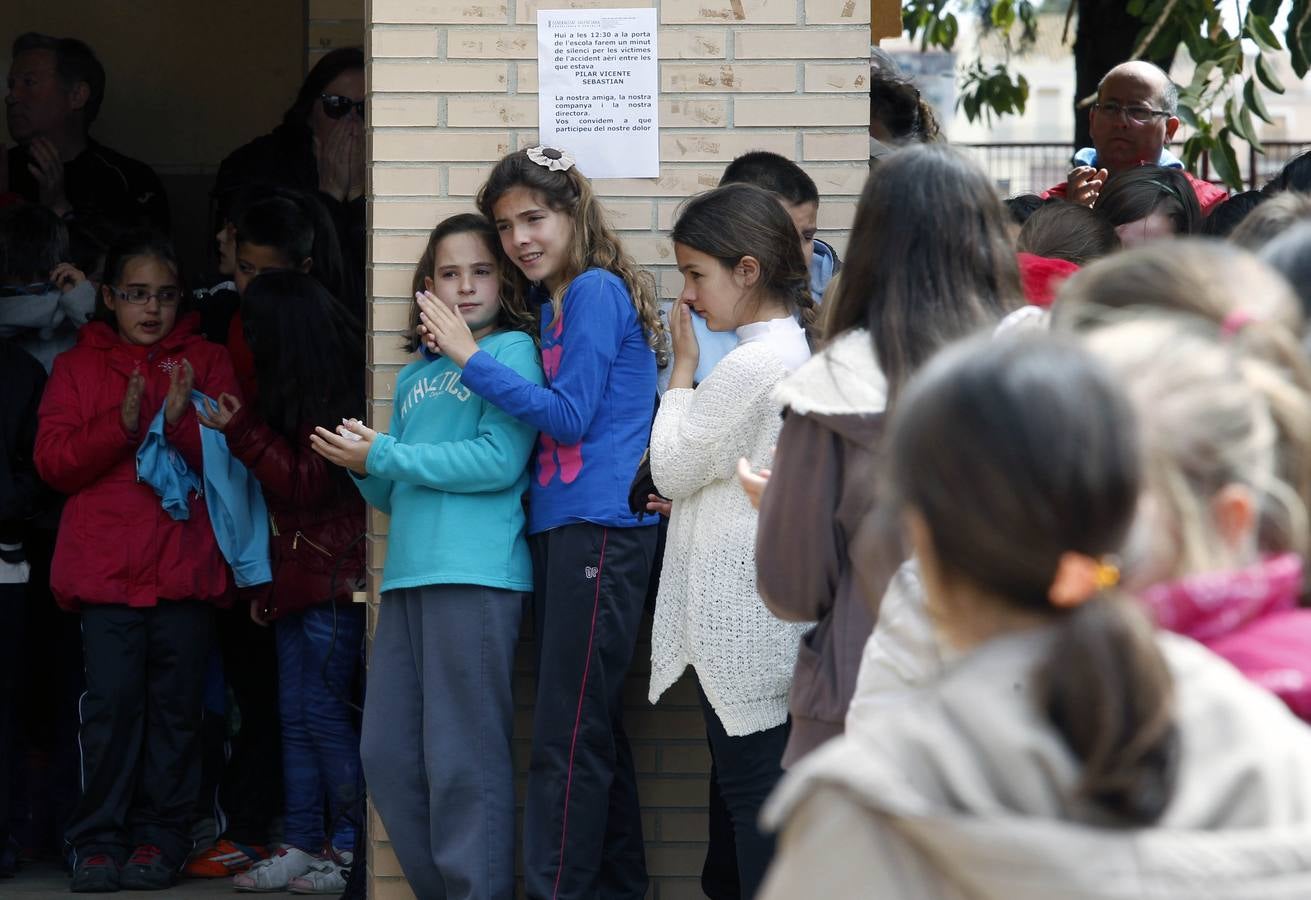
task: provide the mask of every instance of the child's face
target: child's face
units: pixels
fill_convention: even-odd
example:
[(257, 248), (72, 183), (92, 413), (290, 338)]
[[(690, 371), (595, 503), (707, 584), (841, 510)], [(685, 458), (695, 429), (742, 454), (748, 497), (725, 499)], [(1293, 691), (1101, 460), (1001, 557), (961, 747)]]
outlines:
[(424, 279), (426, 288), (459, 314), (468, 325), (475, 339), (479, 339), (494, 331), (500, 310), (500, 282), (493, 250), (480, 235), (470, 232), (449, 235), (441, 240), (436, 249), (433, 275)]
[(157, 343), (170, 333), (176, 323), (181, 291), (176, 272), (169, 264), (152, 256), (140, 256), (128, 259), (117, 285), (104, 284), (102, 292), (106, 307), (114, 314), (119, 335), (125, 342), (141, 346), (149, 346)]
[(713, 257), (680, 243), (674, 243), (674, 249), (679, 271), (683, 274), (684, 285), (678, 299), (702, 316), (711, 331), (722, 332), (731, 331), (739, 327), (741, 312), (749, 306), (745, 302), (749, 287), (737, 270), (729, 268)]
[(784, 202), (783, 205), (791, 218), (800, 238), (800, 243), (805, 265), (809, 268), (812, 260), (814, 249), (814, 242), (817, 231), (817, 220), (818, 202), (809, 202), (798, 204), (792, 204)]
[(311, 266), (311, 259), (306, 259), (298, 262), (290, 258), (278, 247), (241, 242), (236, 244), (236, 264), (234, 279), (238, 293), (243, 296), (250, 282), (266, 271), (298, 270), (302, 272), (308, 272)]
[(512, 263), (531, 280), (543, 283), (552, 292), (559, 287), (566, 270), (573, 234), (573, 222), (570, 215), (550, 209), (544, 198), (525, 187), (517, 186), (505, 192), (493, 206), (494, 219), (503, 250)]

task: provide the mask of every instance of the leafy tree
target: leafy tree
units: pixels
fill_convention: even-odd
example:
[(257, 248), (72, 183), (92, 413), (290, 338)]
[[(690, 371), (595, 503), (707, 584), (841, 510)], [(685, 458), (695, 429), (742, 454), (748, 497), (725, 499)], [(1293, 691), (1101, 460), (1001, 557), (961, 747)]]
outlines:
[[(1179, 116), (1191, 129), (1181, 151), (1185, 164), (1192, 169), (1207, 151), (1218, 175), (1233, 188), (1242, 186), (1232, 139), (1239, 139), (1264, 152), (1254, 122), (1258, 118), (1273, 124), (1264, 99), (1266, 92), (1281, 94), (1285, 90), (1276, 73), (1276, 61), (1286, 52), (1298, 79), (1311, 70), (1311, 0), (1293, 0), (1282, 38), (1273, 29), (1282, 0), (1234, 0), (1240, 17), (1237, 29), (1225, 26), (1218, 0), (1071, 0), (1066, 5), (1066, 36), (1076, 11), (1078, 15), (1075, 41), (1077, 145), (1088, 144), (1086, 119), (1097, 81), (1113, 64), (1129, 59), (1148, 59), (1167, 69), (1180, 48), (1186, 51), (1196, 65), (1191, 83), (1181, 86)], [(953, 49), (959, 33), (958, 13), (974, 12), (985, 26), (1000, 35), (1005, 58), (989, 67), (977, 57), (965, 68), (959, 104), (970, 120), (1024, 112), (1030, 89), (1024, 76), (1011, 72), (1010, 58), (1033, 44), (1040, 26), (1041, 0), (907, 0), (903, 5), (903, 22), (911, 38), (919, 40), (921, 49)], [(1243, 39), (1251, 40), (1260, 51), (1251, 63), (1243, 56)]]

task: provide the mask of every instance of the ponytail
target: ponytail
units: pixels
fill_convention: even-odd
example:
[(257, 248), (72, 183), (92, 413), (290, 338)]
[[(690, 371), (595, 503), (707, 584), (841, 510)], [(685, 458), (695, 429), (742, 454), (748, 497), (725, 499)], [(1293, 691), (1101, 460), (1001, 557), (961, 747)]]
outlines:
[(1061, 619), (1049, 656), (1040, 669), (1041, 707), (1081, 764), (1080, 796), (1129, 825), (1149, 825), (1158, 820), (1170, 802), (1178, 770), (1180, 738), (1172, 716), (1173, 684), (1171, 673), (1155, 642), (1152, 627), (1130, 598), (1105, 592), (1074, 608)]

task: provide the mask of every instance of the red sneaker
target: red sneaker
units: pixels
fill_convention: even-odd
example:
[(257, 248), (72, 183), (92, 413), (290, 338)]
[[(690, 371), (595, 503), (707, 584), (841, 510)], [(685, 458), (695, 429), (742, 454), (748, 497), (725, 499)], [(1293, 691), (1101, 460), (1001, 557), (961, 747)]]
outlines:
[(188, 861), (183, 870), (184, 875), (191, 878), (221, 878), (247, 871), (252, 865), (268, 856), (267, 847), (241, 844), (225, 839), (220, 839), (212, 847), (196, 852)]

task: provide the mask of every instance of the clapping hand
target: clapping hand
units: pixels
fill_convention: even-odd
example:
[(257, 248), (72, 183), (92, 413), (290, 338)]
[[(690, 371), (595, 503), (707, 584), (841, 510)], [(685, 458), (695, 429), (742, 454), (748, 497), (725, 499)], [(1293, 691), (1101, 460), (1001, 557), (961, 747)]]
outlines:
[(138, 430), (142, 395), (144, 394), (145, 378), (139, 370), (134, 370), (129, 377), (121, 407), (121, 421), (124, 431), (131, 435), (135, 435)]
[(312, 449), (328, 461), (362, 475), (367, 475), (366, 461), (373, 442), (379, 434), (356, 419), (344, 420), (335, 432), (322, 427), (316, 427), (310, 438)]
[(175, 366), (170, 374), (170, 381), (169, 390), (165, 400), (164, 411), (166, 423), (171, 426), (177, 424), (185, 414), (191, 403), (191, 393), (194, 382), (194, 371), (189, 361), (184, 359), (180, 366)]
[(202, 410), (198, 411), (198, 415), (202, 424), (214, 430), (223, 432), (237, 412), (242, 408), (241, 402), (231, 394), (222, 393), (216, 402), (207, 397), (205, 397)]
[(1070, 202), (1087, 207), (1094, 206), (1109, 175), (1106, 169), (1096, 169), (1091, 166), (1080, 166), (1072, 170), (1069, 174), (1067, 182), (1067, 198)]

